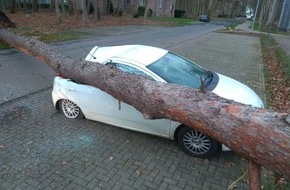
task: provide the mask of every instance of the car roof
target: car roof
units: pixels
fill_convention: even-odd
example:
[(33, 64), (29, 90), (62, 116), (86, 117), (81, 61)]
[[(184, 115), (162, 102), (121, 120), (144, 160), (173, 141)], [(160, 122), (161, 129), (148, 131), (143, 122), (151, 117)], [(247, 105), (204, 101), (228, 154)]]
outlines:
[(105, 63), (111, 59), (119, 59), (126, 60), (132, 62), (132, 61), (146, 66), (154, 62), (159, 59), (167, 53), (168, 53), (168, 51), (164, 49), (150, 46), (142, 45), (119, 45), (117, 46), (109, 46), (101, 47), (95, 46), (90, 52), (87, 56), (86, 59), (88, 61), (103, 63), (104, 64)]

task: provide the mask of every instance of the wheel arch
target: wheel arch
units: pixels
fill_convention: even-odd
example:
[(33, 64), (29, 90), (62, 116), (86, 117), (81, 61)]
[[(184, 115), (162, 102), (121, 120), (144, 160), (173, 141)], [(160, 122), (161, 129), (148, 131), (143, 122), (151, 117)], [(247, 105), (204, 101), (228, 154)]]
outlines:
[(63, 99), (58, 99), (60, 100), (57, 100), (55, 104), (55, 108), (58, 110), (60, 110), (60, 105), (59, 105), (61, 100)]
[(174, 133), (174, 141), (178, 142), (178, 134), (180, 130), (184, 127), (186, 127), (184, 124), (180, 124), (176, 129)]

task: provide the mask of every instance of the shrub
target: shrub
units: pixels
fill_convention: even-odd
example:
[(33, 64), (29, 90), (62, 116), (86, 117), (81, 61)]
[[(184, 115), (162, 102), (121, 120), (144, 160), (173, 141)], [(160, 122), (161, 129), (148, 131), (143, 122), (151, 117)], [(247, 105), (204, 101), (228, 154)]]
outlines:
[(185, 11), (183, 10), (174, 10), (174, 17), (177, 18), (185, 18)]
[(139, 6), (137, 12), (138, 16), (144, 16), (145, 12), (145, 7), (143, 6)]

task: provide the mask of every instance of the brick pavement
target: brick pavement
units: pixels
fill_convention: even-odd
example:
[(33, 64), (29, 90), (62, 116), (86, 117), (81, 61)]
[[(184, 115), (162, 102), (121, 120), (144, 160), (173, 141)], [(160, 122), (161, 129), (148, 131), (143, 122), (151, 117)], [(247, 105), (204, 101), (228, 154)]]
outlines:
[[(67, 119), (53, 108), (51, 98), (51, 88), (46, 89), (0, 105), (0, 189), (105, 189), (195, 189), (199, 190), (226, 189), (228, 185), (240, 177), (246, 166), (246, 161), (239, 156), (232, 152), (223, 152), (220, 156), (210, 159), (199, 159), (191, 157), (179, 150), (175, 142), (157, 137), (142, 134), (87, 120), (73, 120)], [(215, 67), (221, 73), (225, 72), (233, 77), (241, 77), (243, 82), (251, 81), (252, 83), (261, 85), (262, 81), (260, 75), (254, 73), (261, 71), (259, 58), (258, 38), (250, 38), (246, 36), (227, 35), (218, 33), (211, 33), (204, 36), (198, 41), (187, 41), (182, 46), (171, 48), (181, 52), (189, 58), (208, 63), (205, 67)], [(238, 189), (248, 189), (247, 185), (243, 180), (236, 184)], [(220, 55), (221, 50), (231, 52)], [(235, 52), (231, 46), (235, 45)]]
[[(173, 141), (130, 131), (87, 120), (73, 120), (67, 119), (53, 108), (51, 100), (51, 88), (30, 95), (1, 105), (0, 126), (0, 189), (225, 189), (233, 181), (239, 177), (246, 163), (237, 155), (232, 152), (226, 152), (211, 160), (192, 158), (178, 149), (177, 144)], [(239, 190), (247, 187), (245, 183), (239, 183)]]

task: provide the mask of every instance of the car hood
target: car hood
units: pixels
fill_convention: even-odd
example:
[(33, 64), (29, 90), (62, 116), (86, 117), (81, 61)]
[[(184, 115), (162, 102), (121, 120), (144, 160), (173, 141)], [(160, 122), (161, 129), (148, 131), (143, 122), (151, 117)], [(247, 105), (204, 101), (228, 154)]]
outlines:
[(261, 99), (252, 89), (245, 85), (233, 79), (217, 73), (218, 77), (219, 77), (219, 81), (217, 85), (212, 91), (213, 92), (218, 95), (224, 98), (236, 101), (237, 102), (258, 107), (264, 107), (263, 103)]

